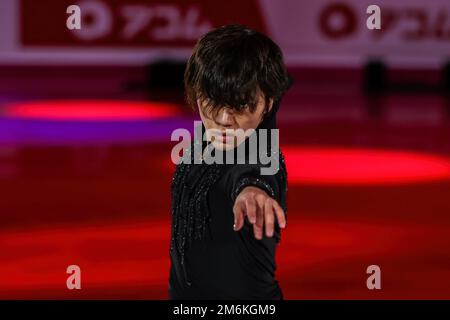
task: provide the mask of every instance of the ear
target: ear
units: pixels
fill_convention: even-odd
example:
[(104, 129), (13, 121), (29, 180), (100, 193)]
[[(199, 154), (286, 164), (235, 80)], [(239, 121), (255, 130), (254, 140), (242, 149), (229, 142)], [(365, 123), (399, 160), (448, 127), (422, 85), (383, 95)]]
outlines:
[(269, 106), (268, 111), (267, 113), (271, 112), (273, 105), (273, 103), (274, 101), (272, 97), (269, 102)]
[(199, 97), (197, 100), (197, 112), (201, 115), (203, 116), (203, 112), (202, 109), (203, 103), (201, 99)]
[(267, 109), (264, 111), (263, 116), (264, 117), (272, 111), (273, 105), (273, 103), (274, 101), (272, 97), (269, 101), (269, 105)]
[(268, 114), (272, 111), (273, 105), (273, 103), (274, 101), (272, 97), (269, 101), (269, 105), (267, 109), (265, 110), (261, 116), (261, 121), (264, 120), (264, 119), (267, 115)]

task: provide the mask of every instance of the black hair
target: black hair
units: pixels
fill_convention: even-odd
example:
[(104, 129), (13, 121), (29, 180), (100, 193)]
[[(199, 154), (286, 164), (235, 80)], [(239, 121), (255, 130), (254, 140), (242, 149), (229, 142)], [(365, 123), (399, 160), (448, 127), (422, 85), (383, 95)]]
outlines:
[(198, 40), (188, 61), (184, 75), (185, 96), (187, 104), (197, 111), (197, 99), (205, 103), (206, 112), (217, 112), (222, 108), (229, 108), (239, 113), (248, 107), (253, 113), (258, 103), (259, 92), (263, 93), (265, 100), (266, 112), (269, 105), (269, 101), (273, 98), (273, 104), (277, 105), (285, 92), (291, 84), (292, 79), (287, 72), (280, 47), (265, 35), (240, 24), (231, 24), (219, 27), (210, 31)]

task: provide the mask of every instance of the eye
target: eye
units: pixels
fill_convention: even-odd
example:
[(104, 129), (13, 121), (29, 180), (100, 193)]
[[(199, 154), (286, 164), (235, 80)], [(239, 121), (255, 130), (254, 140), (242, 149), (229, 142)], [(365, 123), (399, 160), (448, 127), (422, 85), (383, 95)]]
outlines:
[(247, 104), (241, 104), (239, 108), (236, 112), (239, 114), (242, 114), (248, 111), (249, 109), (249, 105)]

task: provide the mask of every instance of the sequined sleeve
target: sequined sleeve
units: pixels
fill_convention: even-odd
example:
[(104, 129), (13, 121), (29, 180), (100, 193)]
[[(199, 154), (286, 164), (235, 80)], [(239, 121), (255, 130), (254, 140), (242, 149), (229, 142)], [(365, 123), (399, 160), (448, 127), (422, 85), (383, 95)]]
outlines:
[(262, 175), (260, 170), (261, 166), (259, 165), (236, 165), (231, 172), (230, 183), (231, 186), (230, 191), (230, 197), (233, 204), (241, 191), (248, 186), (255, 186), (265, 191), (268, 195), (277, 200), (280, 205), (287, 214), (287, 206), (286, 202), (287, 194), (287, 172), (282, 154), (280, 154), (280, 164), (278, 172), (273, 175)]

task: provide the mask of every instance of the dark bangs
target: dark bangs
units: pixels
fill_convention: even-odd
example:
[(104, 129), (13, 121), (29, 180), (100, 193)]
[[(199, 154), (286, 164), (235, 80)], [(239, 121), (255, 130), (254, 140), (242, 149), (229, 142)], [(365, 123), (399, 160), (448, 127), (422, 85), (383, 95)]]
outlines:
[(186, 101), (196, 111), (198, 99), (206, 104), (204, 112), (210, 114), (218, 111), (222, 108), (229, 108), (239, 113), (248, 108), (252, 113), (256, 109), (260, 92), (264, 95), (267, 109), (269, 100), (274, 98), (274, 103), (278, 103), (282, 96), (289, 86), (290, 80), (286, 70), (280, 48), (269, 38), (263, 34), (239, 25), (227, 25), (208, 32), (198, 41), (187, 64), (184, 77)]

